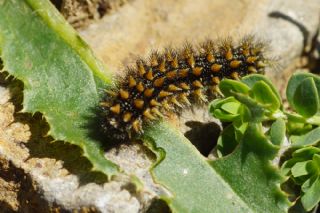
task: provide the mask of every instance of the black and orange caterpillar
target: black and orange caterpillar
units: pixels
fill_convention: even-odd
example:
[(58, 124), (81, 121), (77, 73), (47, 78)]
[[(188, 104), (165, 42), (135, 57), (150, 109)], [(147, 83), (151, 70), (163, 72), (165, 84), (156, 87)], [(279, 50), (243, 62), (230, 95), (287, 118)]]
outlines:
[(218, 93), (218, 85), (221, 79), (225, 78), (238, 79), (246, 75), (253, 73), (264, 73), (265, 67), (268, 61), (263, 54), (265, 45), (261, 42), (256, 41), (253, 37), (246, 37), (240, 41), (236, 46), (231, 39), (220, 41), (208, 40), (195, 49), (188, 43), (182, 50), (175, 50), (171, 48), (166, 49), (163, 53), (153, 52), (148, 61), (138, 60), (135, 68), (128, 69), (126, 73), (117, 83), (117, 87), (106, 91), (106, 94), (100, 104), (102, 111), (102, 127), (109, 137), (117, 139), (129, 139), (131, 135), (143, 133), (143, 128), (145, 124), (164, 116), (168, 113), (172, 112), (176, 112), (178, 108), (196, 103), (206, 102)]

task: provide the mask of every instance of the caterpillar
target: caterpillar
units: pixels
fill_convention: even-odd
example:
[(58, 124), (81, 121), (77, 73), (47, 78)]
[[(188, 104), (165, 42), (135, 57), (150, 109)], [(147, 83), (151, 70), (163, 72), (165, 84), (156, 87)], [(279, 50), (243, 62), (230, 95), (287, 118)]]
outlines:
[(151, 53), (149, 60), (138, 59), (136, 63), (136, 67), (128, 68), (126, 74), (118, 79), (115, 88), (107, 89), (105, 95), (100, 103), (101, 111), (101, 124), (103, 131), (107, 133), (109, 137), (119, 140), (129, 139), (134, 135), (142, 134), (144, 126), (155, 120), (165, 117), (169, 113), (174, 113), (184, 107), (199, 103), (206, 103), (218, 93), (218, 85), (221, 79), (226, 78), (235, 79), (239, 79), (243, 76), (253, 73), (264, 73), (268, 60), (264, 55), (265, 46), (263, 42), (258, 42), (253, 36), (249, 36), (241, 40), (237, 44), (230, 38), (218, 41), (212, 40), (208, 40), (202, 43), (195, 49), (190, 43), (186, 44), (184, 48), (177, 50), (171, 48), (167, 48), (161, 53), (155, 51)]

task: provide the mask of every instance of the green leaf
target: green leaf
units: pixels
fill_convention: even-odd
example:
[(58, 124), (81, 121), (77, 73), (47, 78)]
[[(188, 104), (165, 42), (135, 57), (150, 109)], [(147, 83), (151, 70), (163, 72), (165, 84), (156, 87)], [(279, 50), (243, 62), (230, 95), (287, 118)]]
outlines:
[(247, 95), (244, 95), (240, 93), (235, 93), (233, 94), (236, 99), (243, 104), (246, 105), (250, 112), (249, 118), (250, 120), (255, 122), (258, 121), (262, 121), (266, 110), (265, 110), (264, 106), (259, 103), (255, 100), (251, 98)]
[(223, 121), (232, 121), (238, 117), (239, 116), (239, 112), (238, 112), (241, 105), (235, 98), (231, 96), (224, 99), (217, 99), (211, 102), (209, 106), (209, 111), (211, 115)]
[(283, 119), (279, 118), (271, 125), (270, 132), (270, 141), (275, 145), (281, 146), (285, 138), (286, 131), (286, 127), (285, 123)]
[(313, 78), (309, 77), (309, 78), (304, 79), (297, 87), (293, 97), (292, 107), (302, 116), (307, 118), (311, 117), (317, 113), (319, 106), (319, 101), (317, 89), (314, 81)]
[(235, 130), (233, 125), (229, 125), (229, 126), (225, 128), (218, 139), (217, 146), (217, 153), (219, 157), (221, 157), (229, 154), (233, 152), (239, 143), (238, 142), (236, 139), (235, 134)]
[(219, 87), (222, 93), (226, 96), (232, 96), (234, 91), (235, 92), (244, 94), (248, 94), (248, 93), (250, 89), (248, 86), (243, 83), (239, 81), (229, 79), (225, 79), (220, 82)]
[(315, 179), (319, 177), (320, 173), (320, 161), (319, 148), (311, 147), (302, 148), (297, 150), (292, 154), (292, 158), (285, 162), (282, 166), (281, 170), (284, 175), (291, 175), (291, 179), (293, 180), (296, 185), (301, 185), (302, 195), (308, 194), (310, 189), (312, 192), (312, 185)]
[(317, 176), (313, 176), (309, 178), (303, 183), (303, 185), (301, 187), (301, 191), (303, 192), (307, 192), (310, 188), (314, 182), (317, 178)]
[(229, 122), (232, 121), (238, 117), (240, 115), (236, 115), (228, 113), (223, 110), (219, 109), (216, 109), (213, 114), (213, 118), (214, 117), (221, 120), (222, 121), (228, 122), (229, 120)]
[(263, 81), (259, 81), (254, 84), (250, 92), (250, 96), (254, 98), (257, 101), (262, 104), (268, 109), (272, 110), (270, 111), (275, 111), (279, 109), (281, 105), (280, 101), (276, 95), (269, 86), (268, 84), (267, 84)]
[(294, 158), (292, 158), (288, 160), (283, 163), (281, 167), (281, 174), (285, 176), (287, 176), (291, 175), (291, 169), (297, 162), (302, 161), (305, 159)]
[(262, 126), (261, 123), (257, 123), (251, 122), (248, 126), (244, 136), (243, 139), (245, 142), (243, 146), (248, 146), (248, 149), (253, 151), (258, 154), (259, 154), (260, 157), (265, 157), (270, 159), (270, 160), (274, 158), (277, 154), (280, 148), (280, 146), (275, 145), (270, 142), (266, 137), (263, 132)]
[(319, 110), (316, 115), (311, 117), (306, 120), (307, 123), (313, 125), (320, 126), (320, 118), (319, 114), (320, 116)]
[(1, 55), (4, 65), (4, 69), (24, 83), (24, 89), (23, 112), (35, 113), (40, 112), (44, 115), (50, 126), (49, 134), (56, 140), (62, 140), (80, 146), (83, 151), (83, 155), (87, 157), (93, 165), (93, 170), (102, 172), (110, 176), (117, 173), (118, 167), (113, 163), (106, 159), (98, 141), (90, 137), (88, 125), (94, 118), (93, 107), (97, 106), (99, 101), (99, 93), (111, 81), (103, 72), (103, 66), (93, 55), (88, 47), (64, 20), (51, 3), (45, 0), (30, 0), (26, 1), (18, 0), (0, 0), (0, 43)]
[(214, 112), (216, 109), (221, 107), (221, 105), (229, 101), (230, 99), (231, 101), (236, 100), (232, 97), (227, 97), (229, 98), (217, 99), (216, 99), (210, 102), (209, 105), (209, 112), (213, 117)]
[[(312, 111), (306, 114), (308, 115), (315, 111), (315, 106), (307, 106), (307, 104), (311, 104), (313, 103), (304, 102), (300, 102), (300, 103), (294, 98), (297, 96), (302, 99), (299, 101), (304, 101), (302, 96), (306, 96), (303, 98), (308, 99), (312, 99), (310, 100), (314, 102), (318, 102), (317, 109), (318, 110), (319, 109), (320, 89), (320, 77), (316, 75), (309, 73), (301, 72), (297, 72), (290, 78), (286, 91), (287, 99), (291, 107), (297, 111), (299, 113), (305, 117), (307, 117), (300, 113), (296, 108), (296, 104), (298, 104), (298, 109), (300, 105), (304, 105), (308, 107), (312, 108)], [(310, 85), (305, 85), (305, 91), (302, 91), (300, 87), (301, 87), (302, 82), (311, 78), (314, 82)], [(305, 94), (298, 94), (302, 92)]]
[(294, 136), (290, 137), (291, 142), (293, 147), (308, 146), (317, 144), (320, 140), (320, 127), (318, 127), (314, 129), (306, 134), (305, 134), (301, 136)]
[[(216, 170), (228, 183), (240, 196), (246, 196), (242, 198), (248, 203), (250, 203), (257, 208), (255, 212), (273, 212), (286, 211), (282, 208), (288, 207), (288, 202), (282, 192), (276, 186), (277, 182), (284, 179), (279, 174), (276, 168), (272, 167), (268, 159), (272, 159), (276, 154), (279, 149), (279, 147), (274, 146), (264, 137), (256, 124), (249, 124), (246, 132), (237, 150), (226, 157), (210, 162)], [(275, 201), (277, 208), (270, 208)], [(247, 185), (254, 182), (254, 186), (249, 186)], [(263, 194), (264, 198), (258, 196), (256, 195)], [(261, 208), (265, 210), (257, 210)]]
[(290, 135), (298, 135), (305, 134), (313, 129), (313, 126), (309, 123), (306, 121), (309, 120), (305, 118), (298, 114), (294, 114), (286, 112), (285, 113), (285, 114), (287, 118), (287, 131), (289, 134)]
[(221, 108), (222, 109), (227, 112), (231, 114), (237, 114), (240, 106), (240, 103), (235, 101), (233, 102), (229, 102), (222, 105)]
[(293, 177), (297, 177), (307, 175), (308, 173), (307, 166), (309, 162), (310, 164), (311, 160), (308, 161), (305, 161), (296, 163), (291, 169), (291, 175), (292, 173)]
[(241, 79), (241, 82), (245, 83), (247, 85), (252, 89), (255, 84), (255, 83), (259, 82), (263, 81), (262, 82), (266, 83), (273, 92), (277, 97), (278, 100), (281, 104), (281, 97), (278, 91), (274, 86), (272, 82), (265, 76), (260, 74), (252, 74), (247, 76), (246, 76)]
[[(280, 190), (279, 185), (282, 180), (277, 170), (273, 168), (267, 158), (271, 158), (271, 156), (262, 157), (257, 153), (252, 150), (242, 147), (229, 155), (216, 161), (207, 162), (205, 158), (197, 151), (193, 145), (171, 127), (166, 124), (160, 123), (148, 128), (143, 138), (158, 156), (158, 161), (151, 171), (153, 175), (154, 180), (164, 186), (172, 193), (172, 197), (163, 197), (169, 204), (173, 212), (197, 212), (206, 213), (235, 212), (239, 213), (244, 212), (286, 212), (289, 205), (286, 197)], [(256, 144), (262, 141), (256, 140)]]
[(110, 84), (112, 79), (112, 73), (105, 71), (104, 65), (101, 61), (97, 60), (95, 56), (92, 52), (90, 48), (86, 43), (70, 25), (66, 22), (64, 18), (48, 0), (23, 0), (28, 3), (33, 10), (37, 12), (37, 13), (46, 23), (46, 24), (61, 36), (61, 38), (77, 52), (83, 61), (85, 61), (95, 75), (99, 79)]
[(294, 105), (293, 102), (294, 95), (297, 88), (300, 84), (301, 82), (307, 78), (313, 78), (314, 81), (318, 92), (318, 94), (320, 99), (320, 77), (316, 75), (310, 73), (302, 72), (297, 72), (293, 74), (290, 79), (287, 86), (286, 93), (287, 99), (290, 105), (292, 106)]
[(302, 158), (306, 160), (311, 159), (312, 159), (314, 154), (320, 153), (320, 148), (316, 147), (308, 146), (310, 147), (305, 147), (297, 150), (291, 155), (295, 158)]
[(233, 126), (235, 130), (235, 137), (236, 141), (240, 141), (242, 138), (247, 129), (249, 123), (240, 121), (235, 121), (234, 123), (233, 121)]
[(315, 168), (314, 173), (315, 171), (316, 175), (320, 175), (320, 155), (316, 154), (313, 156), (313, 158), (312, 162), (313, 166), (312, 168)]
[(313, 209), (318, 203), (320, 200), (320, 179), (319, 177), (312, 183), (311, 187), (309, 187), (307, 191), (302, 195), (301, 200), (302, 204), (307, 211), (309, 211)]

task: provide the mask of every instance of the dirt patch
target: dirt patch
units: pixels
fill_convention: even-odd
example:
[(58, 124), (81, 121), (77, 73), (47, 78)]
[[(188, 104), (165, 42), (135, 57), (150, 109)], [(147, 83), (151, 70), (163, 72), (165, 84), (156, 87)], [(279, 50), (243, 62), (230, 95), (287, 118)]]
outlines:
[(82, 28), (88, 26), (91, 22), (102, 18), (105, 14), (110, 13), (120, 7), (126, 3), (132, 0), (50, 0), (57, 8), (72, 26), (76, 28)]

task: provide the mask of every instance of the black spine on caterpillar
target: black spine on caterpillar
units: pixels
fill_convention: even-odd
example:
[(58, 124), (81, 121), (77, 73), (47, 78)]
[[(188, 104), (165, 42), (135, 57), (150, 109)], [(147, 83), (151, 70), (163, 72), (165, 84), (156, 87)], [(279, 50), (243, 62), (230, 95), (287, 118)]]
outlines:
[(220, 42), (209, 40), (205, 42), (195, 51), (191, 45), (186, 45), (184, 49), (176, 51), (172, 49), (167, 49), (162, 55), (154, 51), (151, 55), (149, 61), (138, 60), (135, 68), (128, 71), (117, 83), (117, 88), (111, 90), (107, 90), (106, 94), (100, 104), (102, 111), (102, 127), (108, 136), (115, 139), (122, 140), (130, 138), (132, 134), (141, 134), (145, 124), (164, 116), (168, 113), (173, 112), (178, 108), (198, 102), (205, 102), (216, 94), (218, 90), (217, 86), (222, 78), (238, 79), (246, 75), (253, 73), (264, 73), (267, 60), (263, 54), (264, 45), (260, 42), (256, 42), (252, 37), (247, 37), (241, 41), (238, 45), (234, 45), (231, 39)]

